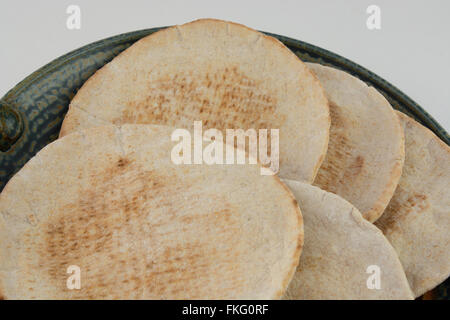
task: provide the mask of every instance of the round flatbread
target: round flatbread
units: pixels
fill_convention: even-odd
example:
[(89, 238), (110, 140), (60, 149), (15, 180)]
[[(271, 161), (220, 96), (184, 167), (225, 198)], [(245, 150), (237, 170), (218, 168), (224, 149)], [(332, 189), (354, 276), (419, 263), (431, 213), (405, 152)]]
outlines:
[(285, 295), (285, 299), (412, 299), (413, 297), (400, 262), (394, 250), (380, 230), (363, 218), (359, 211), (347, 201), (336, 195), (307, 184), (294, 181), (284, 180), (295, 196), (302, 211), (304, 222), (305, 241), (299, 265)]
[(134, 44), (93, 75), (83, 86), (73, 99), (61, 130), (60, 136), (79, 129), (106, 123), (122, 124), (127, 123), (144, 123), (169, 125), (174, 127), (192, 129), (194, 121), (202, 121), (203, 129), (214, 128), (219, 130), (232, 129), (274, 129), (279, 129), (279, 160), (280, 176), (312, 182), (326, 153), (330, 123), (326, 98), (319, 82), (300, 59), (279, 41), (242, 25), (217, 20), (207, 19), (168, 28), (146, 37)]
[(404, 268), (411, 287), (416, 297), (435, 287), (449, 277), (450, 271), (450, 148), (429, 130), (403, 113), (397, 112), (405, 131), (406, 155), (403, 171), (399, 184), (392, 199), (383, 215), (376, 224), (384, 233), (397, 251)]
[[(174, 165), (171, 160), (171, 128), (146, 125), (125, 125), (121, 127), (102, 126), (68, 135), (45, 147), (20, 170), (7, 184), (0, 196), (0, 295), (7, 299), (266, 299), (279, 298), (285, 291), (298, 263), (302, 242), (302, 221), (300, 211), (291, 193), (276, 176), (262, 176), (258, 165)], [(77, 267), (80, 271), (81, 289), (70, 290), (67, 284), (76, 285)]]
[(317, 64), (307, 64), (320, 80), (325, 90), (330, 105), (331, 125), (328, 152), (313, 184), (323, 189), (339, 195), (354, 204), (368, 221), (373, 222), (380, 217), (390, 200), (400, 178), (404, 157), (404, 139), (402, 129), (395, 113), (389, 103), (377, 90), (345, 72)]

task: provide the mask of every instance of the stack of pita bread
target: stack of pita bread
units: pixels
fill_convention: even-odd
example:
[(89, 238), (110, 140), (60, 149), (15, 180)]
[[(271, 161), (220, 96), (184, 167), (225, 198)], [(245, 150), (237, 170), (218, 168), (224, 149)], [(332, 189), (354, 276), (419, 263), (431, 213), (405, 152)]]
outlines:
[[(140, 40), (94, 74), (72, 100), (58, 140), (45, 147), (9, 181), (0, 196), (0, 298), (8, 299), (414, 299), (443, 281), (450, 275), (450, 149), (430, 131), (404, 114), (394, 111), (385, 98), (373, 88), (345, 72), (317, 64), (306, 64), (276, 39), (235, 23), (206, 19), (162, 30)], [(204, 129), (279, 129), (279, 171), (277, 175), (261, 175), (261, 165), (252, 163), (223, 165), (177, 164), (171, 161), (172, 134), (177, 127), (192, 131), (194, 121), (201, 121)], [(69, 287), (70, 266), (80, 269), (78, 288)], [(222, 150), (226, 146), (220, 141), (215, 141)]]

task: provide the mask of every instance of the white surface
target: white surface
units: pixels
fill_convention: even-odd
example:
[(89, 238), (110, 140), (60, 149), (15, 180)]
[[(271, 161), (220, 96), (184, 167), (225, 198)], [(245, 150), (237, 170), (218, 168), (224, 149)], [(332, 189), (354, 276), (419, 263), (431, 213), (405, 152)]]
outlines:
[[(199, 18), (212, 17), (238, 22), (260, 30), (272, 32), (305, 41), (332, 51), (358, 63), (381, 76), (404, 92), (428, 111), (446, 130), (450, 132), (450, 90), (449, 86), (450, 58), (450, 1), (446, 0), (394, 0), (365, 0), (253, 1), (237, 0), (207, 1), (179, 1), (169, 0), (151, 1), (125, 0), (121, 1), (93, 0), (42, 0), (38, 1), (10, 0), (0, 0), (0, 71), (0, 97), (27, 75), (59, 56), (88, 43), (121, 33), (151, 27), (179, 24)], [(66, 26), (66, 9), (71, 3), (81, 7), (81, 30), (68, 30)], [(368, 30), (366, 26), (367, 17), (366, 8), (373, 3), (381, 8), (381, 30)]]

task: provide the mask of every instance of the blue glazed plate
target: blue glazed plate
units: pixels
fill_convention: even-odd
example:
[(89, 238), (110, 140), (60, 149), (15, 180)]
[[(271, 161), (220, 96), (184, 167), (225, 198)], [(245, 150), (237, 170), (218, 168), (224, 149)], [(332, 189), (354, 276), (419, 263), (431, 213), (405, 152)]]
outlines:
[[(69, 53), (53, 61), (30, 75), (8, 92), (5, 96), (0, 99), (0, 192), (12, 176), (32, 157), (43, 147), (57, 138), (63, 120), (71, 100), (83, 83), (97, 70), (135, 42), (141, 38), (165, 27), (136, 31), (108, 38), (85, 46)], [(394, 108), (406, 113), (417, 120), (430, 129), (449, 146), (450, 138), (447, 132), (423, 109), (411, 99), (395, 87), (377, 75), (357, 64), (334, 53), (301, 41), (274, 34), (266, 33), (281, 41), (297, 55), (302, 61), (314, 62), (334, 67), (345, 71), (357, 77), (375, 88), (384, 95)], [(432, 291), (424, 295), (424, 299), (449, 299), (449, 279)]]

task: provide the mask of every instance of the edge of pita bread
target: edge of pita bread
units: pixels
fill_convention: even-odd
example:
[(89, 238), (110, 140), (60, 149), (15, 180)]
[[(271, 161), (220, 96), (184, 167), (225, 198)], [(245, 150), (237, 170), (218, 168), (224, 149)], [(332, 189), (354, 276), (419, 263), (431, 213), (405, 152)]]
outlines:
[(275, 295), (275, 299), (281, 299), (284, 295), (288, 287), (290, 282), (294, 276), (299, 263), (303, 247), (304, 241), (304, 229), (303, 218), (301, 210), (295, 197), (292, 192), (286, 184), (276, 175), (275, 176), (276, 181), (285, 189), (288, 195), (292, 202), (297, 214), (297, 228), (299, 232), (297, 240), (297, 245), (293, 255), (293, 263), (291, 264), (289, 272), (286, 274), (285, 278), (282, 282), (282, 287), (277, 291)]
[(395, 118), (396, 128), (397, 133), (401, 137), (400, 148), (400, 158), (396, 160), (395, 164), (390, 173), (390, 178), (383, 192), (379, 197), (375, 203), (372, 209), (367, 212), (363, 215), (367, 220), (373, 223), (381, 216), (388, 205), (390, 201), (393, 196), (401, 177), (405, 160), (405, 135), (400, 120), (396, 114), (397, 111), (393, 108), (387, 99), (377, 90), (374, 87), (368, 86), (369, 90), (371, 88), (374, 90), (370, 90), (371, 94), (375, 94), (381, 96), (390, 107)]
[(384, 238), (387, 247), (393, 257), (396, 261), (397, 266), (399, 267), (402, 272), (402, 282), (404, 283), (405, 287), (409, 289), (410, 300), (414, 300), (414, 295), (405, 274), (403, 267), (396, 251), (389, 241), (384, 235), (382, 231), (373, 224), (366, 220), (360, 212), (355, 206), (345, 199), (336, 194), (322, 189), (316, 186), (301, 181), (289, 179), (284, 179), (281, 181), (287, 181), (290, 183), (304, 185), (309, 187), (317, 192), (318, 191), (327, 196), (339, 201), (343, 201), (351, 209), (350, 216), (361, 229), (371, 231)]
[[(418, 129), (426, 135), (428, 139), (436, 141), (441, 147), (443, 151), (447, 153), (450, 158), (450, 147), (443, 141), (432, 131), (408, 115), (400, 111), (396, 110), (398, 117), (402, 119), (406, 123)], [(433, 289), (440, 284), (450, 277), (450, 268), (447, 273), (442, 275), (439, 279), (422, 288), (417, 293), (413, 291), (413, 293), (416, 298), (420, 296)]]
[[(385, 97), (385, 96), (378, 91), (375, 87), (369, 85), (360, 79), (345, 71), (332, 67), (318, 63), (305, 62), (306, 67), (317, 65), (335, 74), (341, 74), (361, 85), (367, 90), (369, 96), (375, 97), (378, 99), (382, 100), (385, 106), (390, 108), (393, 117), (392, 117), (395, 123), (395, 131), (401, 138), (399, 153), (400, 157), (396, 162), (390, 173), (389, 179), (382, 193), (374, 203), (371, 209), (363, 213), (361, 213), (364, 218), (370, 222), (375, 222), (382, 214), (389, 203), (397, 186), (401, 176), (405, 157), (405, 139), (403, 130), (400, 121), (396, 115), (396, 111)], [(318, 79), (315, 73), (310, 69), (314, 76)], [(331, 121), (331, 115), (330, 117), (330, 123)], [(319, 167), (317, 171), (321, 168)]]

